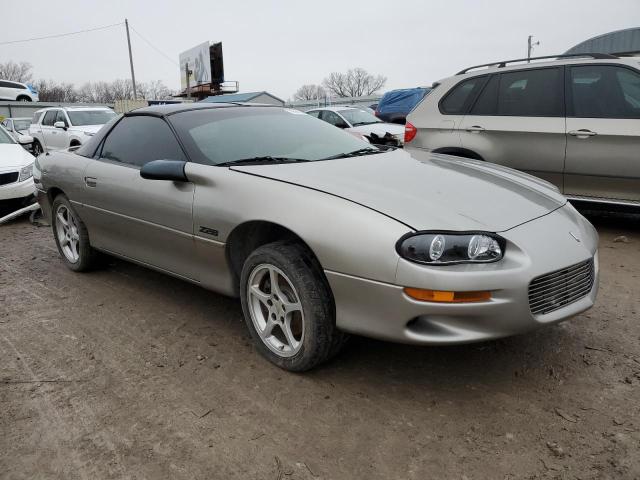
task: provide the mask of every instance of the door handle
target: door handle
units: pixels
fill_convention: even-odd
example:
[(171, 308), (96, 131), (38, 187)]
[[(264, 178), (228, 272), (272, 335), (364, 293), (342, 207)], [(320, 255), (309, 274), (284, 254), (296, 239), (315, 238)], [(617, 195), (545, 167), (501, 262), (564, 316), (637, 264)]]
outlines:
[(575, 136), (575, 137), (584, 139), (593, 136), (597, 135), (597, 133), (587, 129), (581, 129), (579, 130), (573, 130), (568, 132), (569, 135)]
[(469, 132), (474, 132), (476, 133), (485, 131), (485, 128), (477, 125), (476, 125), (466, 128), (466, 131)]
[(89, 187), (97, 187), (97, 178), (93, 177), (84, 177), (85, 185)]

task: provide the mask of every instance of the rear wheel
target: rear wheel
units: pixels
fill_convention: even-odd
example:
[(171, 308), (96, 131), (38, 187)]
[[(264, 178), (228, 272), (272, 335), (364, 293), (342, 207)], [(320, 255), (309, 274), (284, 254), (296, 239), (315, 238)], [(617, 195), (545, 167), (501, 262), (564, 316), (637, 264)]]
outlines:
[(98, 252), (91, 247), (89, 240), (88, 232), (84, 224), (72, 207), (68, 199), (63, 195), (58, 195), (55, 199), (52, 205), (52, 227), (56, 244), (63, 261), (69, 269), (80, 272), (88, 270), (96, 266), (98, 258)]
[(327, 360), (338, 352), (348, 337), (335, 327), (335, 310), (330, 290), (315, 260), (306, 249), (297, 244), (277, 242), (260, 247), (249, 256), (244, 265), (241, 277), (241, 299), (246, 324), (260, 353), (275, 365), (290, 371), (303, 371), (308, 370)]
[(19, 96), (17, 99), (17, 101), (26, 102), (30, 102), (33, 100), (30, 97), (26, 96)]

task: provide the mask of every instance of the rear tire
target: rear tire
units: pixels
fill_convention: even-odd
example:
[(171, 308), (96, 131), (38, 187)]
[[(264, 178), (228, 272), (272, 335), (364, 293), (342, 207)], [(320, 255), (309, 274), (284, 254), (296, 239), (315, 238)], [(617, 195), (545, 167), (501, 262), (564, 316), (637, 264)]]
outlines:
[(26, 102), (30, 102), (33, 100), (30, 97), (26, 96), (19, 96), (16, 100), (17, 101)]
[(97, 266), (99, 254), (90, 244), (88, 232), (85, 225), (73, 208), (66, 196), (60, 194), (54, 200), (52, 207), (51, 223), (55, 241), (63, 262), (70, 269), (77, 272), (82, 272), (87, 271)]
[(338, 353), (346, 342), (348, 336), (336, 328), (334, 301), (329, 287), (316, 260), (307, 249), (296, 243), (275, 242), (258, 248), (246, 259), (241, 276), (240, 294), (245, 321), (256, 347), (263, 356), (278, 367), (295, 372), (306, 371), (326, 361)]

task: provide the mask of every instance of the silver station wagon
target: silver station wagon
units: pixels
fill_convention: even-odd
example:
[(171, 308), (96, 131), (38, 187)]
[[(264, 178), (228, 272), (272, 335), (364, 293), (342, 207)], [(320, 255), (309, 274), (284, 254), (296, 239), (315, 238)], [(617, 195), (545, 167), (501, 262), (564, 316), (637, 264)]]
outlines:
[(581, 216), (551, 184), (518, 171), (478, 161), (371, 145), (331, 125), (300, 112), (272, 106), (209, 104), (205, 105), (172, 105), (139, 109), (113, 120), (78, 149), (39, 155), (33, 170), (39, 201), (48, 219), (63, 262), (75, 272), (94, 268), (100, 254), (109, 254), (161, 271), (225, 295), (240, 297), (245, 321), (259, 351), (274, 364), (292, 371), (308, 370), (336, 354), (351, 333), (399, 342), (427, 345), (465, 343), (513, 335), (564, 320), (594, 305), (598, 282), (597, 234), (591, 224)]

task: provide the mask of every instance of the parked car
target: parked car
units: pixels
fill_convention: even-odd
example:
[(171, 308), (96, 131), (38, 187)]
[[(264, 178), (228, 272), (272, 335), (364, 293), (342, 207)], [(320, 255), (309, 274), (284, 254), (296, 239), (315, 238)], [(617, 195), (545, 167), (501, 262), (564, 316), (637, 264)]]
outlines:
[(34, 194), (35, 190), (32, 173), (34, 157), (23, 148), (7, 131), (3, 126), (0, 126), (0, 218), (5, 215), (26, 205), (34, 200)]
[(424, 87), (393, 90), (384, 94), (377, 106), (375, 110), (375, 115), (383, 121), (390, 123), (395, 123), (404, 125), (407, 115), (425, 96), (432, 89)]
[(106, 123), (117, 115), (113, 110), (107, 107), (54, 107), (42, 109), (35, 112), (29, 130), (30, 135), (34, 137), (33, 151), (37, 155), (46, 151), (53, 151), (81, 145), (94, 135)]
[(412, 150), (446, 153), (500, 164), (530, 173), (553, 183), (570, 199), (629, 206), (640, 206), (640, 59), (636, 57), (618, 57), (614, 55), (596, 54), (540, 58), (545, 62), (522, 63), (521, 59), (465, 69), (454, 76), (440, 81), (438, 86), (408, 117), (405, 140)]
[(32, 119), (28, 118), (5, 118), (1, 123), (12, 137), (25, 148), (31, 149), (33, 142), (33, 137), (30, 136), (28, 130)]
[(0, 79), (0, 100), (16, 101), (35, 102), (39, 102), (38, 92), (34, 85)]
[(240, 297), (247, 327), (260, 353), (279, 367), (296, 371), (307, 370), (336, 354), (350, 332), (393, 341), (427, 345), (472, 342), (522, 333), (569, 318), (593, 305), (598, 285), (597, 235), (595, 229), (549, 183), (507, 168), (477, 161), (394, 149), (384, 151), (299, 111), (272, 106), (225, 104), (185, 104), (140, 108), (114, 120), (78, 149), (38, 156), (34, 169), (38, 198), (45, 217), (51, 220), (54, 238), (64, 264), (76, 272), (92, 268), (100, 251), (170, 274), (223, 294)]
[(404, 127), (393, 124), (385, 123), (372, 114), (363, 109), (343, 106), (337, 106), (314, 109), (306, 112), (308, 114), (349, 132), (357, 133), (363, 135), (370, 143), (383, 145), (402, 146), (404, 139)]

